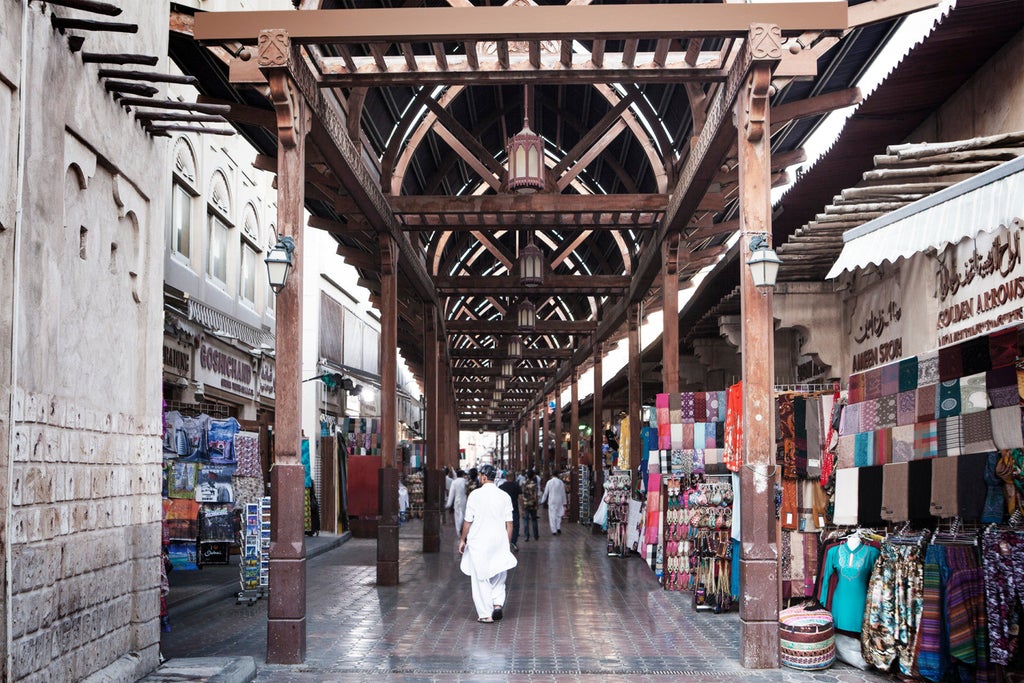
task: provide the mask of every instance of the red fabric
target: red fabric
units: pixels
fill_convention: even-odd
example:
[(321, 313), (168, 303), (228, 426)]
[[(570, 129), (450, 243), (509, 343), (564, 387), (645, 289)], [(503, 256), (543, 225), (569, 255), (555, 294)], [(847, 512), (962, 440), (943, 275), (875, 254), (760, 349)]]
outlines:
[(735, 472), (739, 471), (743, 463), (742, 400), (742, 381), (729, 387), (727, 393), (727, 400), (725, 430), (725, 450), (723, 460), (728, 470)]

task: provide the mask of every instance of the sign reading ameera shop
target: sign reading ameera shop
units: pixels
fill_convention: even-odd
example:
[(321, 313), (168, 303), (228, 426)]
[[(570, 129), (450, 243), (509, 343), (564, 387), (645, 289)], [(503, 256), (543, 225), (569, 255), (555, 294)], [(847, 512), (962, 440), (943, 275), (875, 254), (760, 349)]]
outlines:
[(196, 381), (203, 383), (207, 386), (216, 388), (249, 398), (255, 396), (255, 375), (251, 358), (226, 346), (216, 345), (205, 339), (200, 345), (196, 367)]
[(991, 332), (1010, 324), (1024, 321), (1024, 267), (1022, 267), (1021, 236), (1024, 226), (1015, 224), (1009, 228), (1003, 227), (995, 231), (979, 233), (974, 239), (967, 239), (956, 245), (949, 245), (938, 258), (937, 277), (937, 291), (939, 306), (936, 327), (939, 347), (949, 345)]
[(892, 276), (877, 283), (858, 295), (850, 322), (850, 343), (852, 355), (852, 372), (859, 372), (903, 358), (903, 317), (900, 286), (897, 277)]

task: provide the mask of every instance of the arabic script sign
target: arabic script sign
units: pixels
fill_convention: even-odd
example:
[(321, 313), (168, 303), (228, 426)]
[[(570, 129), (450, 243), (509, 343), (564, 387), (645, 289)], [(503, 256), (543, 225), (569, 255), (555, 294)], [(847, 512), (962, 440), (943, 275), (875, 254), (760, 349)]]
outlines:
[(901, 294), (898, 278), (889, 277), (867, 289), (858, 296), (850, 322), (850, 343), (853, 359), (852, 372), (859, 372), (897, 360), (903, 356), (903, 333), (902, 320), (903, 316)]
[(1022, 226), (1015, 225), (1010, 228), (1001, 227), (998, 231), (979, 233), (974, 239), (965, 239), (957, 245), (949, 245), (937, 258), (936, 281), (939, 304), (936, 325), (939, 347), (947, 346), (1024, 320), (1024, 270), (1022, 266), (1021, 239)]

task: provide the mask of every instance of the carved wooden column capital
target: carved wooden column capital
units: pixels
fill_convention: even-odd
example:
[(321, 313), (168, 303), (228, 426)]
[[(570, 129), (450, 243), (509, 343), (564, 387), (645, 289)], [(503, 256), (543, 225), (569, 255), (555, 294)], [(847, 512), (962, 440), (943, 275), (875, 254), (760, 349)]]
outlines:
[(262, 30), (258, 38), (257, 55), (257, 64), (267, 77), (271, 100), (275, 109), (279, 143), (286, 147), (296, 147), (308, 132), (311, 122), (311, 113), (303, 95), (294, 81), (291, 71), (293, 52), (291, 42), (287, 32), (281, 29)]

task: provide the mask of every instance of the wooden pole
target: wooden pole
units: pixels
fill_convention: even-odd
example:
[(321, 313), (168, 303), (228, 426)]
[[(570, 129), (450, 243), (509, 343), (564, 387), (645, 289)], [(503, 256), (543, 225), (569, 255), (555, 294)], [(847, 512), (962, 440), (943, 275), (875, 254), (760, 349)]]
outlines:
[(561, 396), (561, 384), (556, 381), (553, 394), (554, 402), (554, 410), (552, 414), (553, 426), (553, 450), (552, 457), (553, 461), (552, 472), (556, 473), (560, 471), (563, 461), (563, 426)]
[(438, 435), (439, 419), (438, 406), (439, 344), (436, 313), (436, 307), (431, 303), (425, 303), (423, 307), (424, 329), (424, 386), (428, 407), (428, 415), (424, 425), (427, 430), (427, 437), (423, 467), (424, 491), (423, 553), (439, 552), (441, 541), (441, 508), (443, 504), (444, 477), (440, 467), (443, 461), (439, 450), (440, 440)]
[(306, 650), (306, 572), (304, 534), (304, 502), (305, 472), (301, 460), (303, 232), (304, 224), (305, 140), (310, 124), (310, 112), (307, 103), (291, 77), (289, 66), (274, 64), (261, 58), (259, 62), (267, 75), (271, 98), (279, 114), (278, 120), (286, 119), (293, 124), (288, 132), (278, 130), (277, 175), (277, 222), (279, 234), (292, 238), (295, 247), (288, 282), (276, 297), (276, 353), (274, 439), (274, 463), (271, 473), (271, 530), (267, 635), (267, 662), (275, 664), (298, 664), (304, 661)]
[(580, 490), (579, 466), (581, 462), (580, 453), (579, 416), (578, 370), (574, 367), (571, 373), (571, 405), (569, 433), (571, 484), (571, 495), (569, 513), (569, 522), (579, 522)]
[[(640, 435), (641, 397), (642, 380), (640, 359), (641, 355), (639, 330), (640, 320), (640, 303), (634, 303), (629, 306), (627, 319), (628, 329), (628, 407), (629, 431), (629, 468), (635, 471), (640, 461), (641, 440)], [(638, 485), (639, 481), (633, 481), (634, 491)]]
[(679, 392), (679, 329), (678, 306), (678, 267), (679, 233), (670, 233), (662, 246), (663, 315), (662, 358), (663, 393), (675, 394)]
[(380, 347), (381, 371), (381, 391), (380, 400), (382, 456), (379, 474), (379, 512), (377, 554), (377, 586), (393, 586), (399, 584), (398, 501), (399, 472), (396, 466), (397, 430), (397, 386), (398, 274), (398, 248), (393, 237), (382, 233), (379, 239), (381, 267), (381, 324)]
[[(603, 449), (604, 430), (603, 409), (603, 344), (594, 338), (592, 345), (594, 356), (594, 367), (593, 420), (594, 424), (593, 433), (593, 452), (595, 480), (594, 484), (595, 496), (603, 496), (604, 492), (605, 464)], [(592, 534), (602, 534), (603, 530), (597, 525), (592, 525)]]
[(776, 474), (774, 438), (775, 412), (773, 390), (774, 366), (774, 328), (771, 291), (761, 292), (753, 284), (746, 261), (749, 257), (751, 237), (764, 234), (771, 241), (770, 168), (770, 148), (768, 98), (772, 64), (756, 62), (750, 68), (747, 85), (742, 91), (735, 106), (738, 134), (741, 240), (740, 289), (741, 295), (744, 464), (741, 470), (741, 511), (742, 517), (740, 615), (741, 620), (740, 661), (745, 668), (775, 668), (779, 666), (778, 635), (778, 614), (780, 602), (779, 559), (774, 499)]

